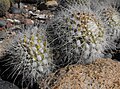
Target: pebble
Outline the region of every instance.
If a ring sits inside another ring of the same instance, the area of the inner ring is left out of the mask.
[[[36,9],[36,7],[34,7],[31,9],[35,11]]]
[[[12,23],[15,21],[11,19],[8,19],[6,20]]]
[[[27,12],[30,14],[28,15],[35,16],[37,15],[31,11]]]
[[[46,19],[46,15],[44,14],[37,14],[39,15],[35,16],[36,19],[45,20]]]
[[[17,19],[7,19],[7,23],[6,27],[9,28],[13,26],[14,24],[19,25],[21,24],[21,21]]]
[[[0,20],[0,27],[4,27],[6,25],[6,21],[2,20]]]
[[[46,4],[48,6],[58,6],[58,4],[56,0],[50,0],[52,1],[47,1]]]
[[[22,9],[17,8],[15,7],[11,7],[9,10],[10,13],[15,14],[21,14],[22,13]]]
[[[20,20],[14,19],[14,23],[16,24],[20,24],[21,23]]]
[[[4,28],[0,28],[0,31],[4,30]]]
[[[24,5],[23,8],[27,9],[28,6],[26,5]]]
[[[13,27],[13,23],[9,21],[7,21],[6,29],[7,27],[8,29],[12,27]]]
[[[36,10],[36,13],[40,13],[40,10]]]
[[[25,19],[24,22],[24,24],[29,25],[33,25],[34,23],[34,21],[30,19]]]
[[[56,10],[56,9],[58,5],[57,1],[55,0],[50,0],[52,1],[48,1],[47,0],[46,5],[48,9],[49,10],[53,11]]]

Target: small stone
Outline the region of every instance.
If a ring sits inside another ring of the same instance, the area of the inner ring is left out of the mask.
[[[6,28],[11,28],[13,25],[13,21],[9,21],[8,19],[7,23]]]
[[[36,10],[36,7],[31,8],[34,10]]]
[[[58,5],[58,4],[56,0],[49,0],[51,1],[47,1],[46,4],[47,8],[52,11],[53,10],[55,10]]]
[[[11,19],[8,19],[6,20],[12,23],[15,21]]]
[[[33,14],[33,12],[31,11],[27,12],[30,14]]]
[[[14,19],[14,23],[16,24],[20,24],[21,23],[20,20]]]
[[[26,9],[26,8],[29,6],[25,5],[22,7]]]
[[[40,10],[37,10],[36,13],[40,13]]]
[[[25,19],[24,22],[24,24],[29,25],[33,25],[34,23],[34,21],[30,19]]]
[[[4,28],[0,28],[0,31],[4,30]]]
[[[22,9],[17,8],[15,7],[11,7],[9,10],[10,13],[15,14],[21,14],[22,13]]]
[[[13,18],[13,14],[7,13],[6,16],[6,18]]]
[[[47,1],[46,4],[48,7],[51,6],[58,6],[58,4],[56,0],[50,0],[52,1]]]
[[[45,14],[42,14],[38,15],[35,17],[36,19],[45,20],[46,19],[46,15]]]
[[[6,21],[2,20],[0,20],[0,27],[4,27],[6,25]]]

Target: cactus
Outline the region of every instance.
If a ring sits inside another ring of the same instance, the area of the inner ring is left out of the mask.
[[[40,78],[46,75],[50,72],[51,72],[53,67],[52,60],[52,53],[51,55],[50,50],[45,33],[45,30],[41,28],[40,29],[36,27],[35,27],[31,29],[21,33],[17,35],[14,39],[12,43],[12,46],[10,46],[9,53],[10,54],[12,54],[11,58],[13,59],[6,64],[10,64],[10,66],[13,66],[12,71],[12,73],[8,76],[15,76],[16,72],[17,74],[18,75],[14,78],[14,82],[15,82],[18,76],[22,74],[23,75],[22,82],[28,80],[30,82],[31,86],[32,86],[34,82],[37,82],[38,78]]]
[[[109,48],[109,42],[106,40],[107,36],[105,35],[106,31],[106,29],[103,23],[99,17],[98,17],[96,13],[92,11],[89,5],[89,3],[82,4],[78,3],[73,3],[73,5],[68,6],[69,8],[62,9],[62,10],[58,16],[56,16],[56,20],[53,20],[53,23],[51,23],[55,25],[52,26],[54,30],[53,30],[56,35],[58,35],[58,39],[63,37],[65,38],[61,39],[62,41],[65,40],[62,45],[67,45],[63,47],[68,47],[63,49],[65,50],[66,48],[66,56],[69,58],[66,60],[71,60],[72,62],[74,61],[80,63],[89,63],[93,61],[95,59],[99,58],[104,57],[105,52],[103,51],[108,48]],[[63,36],[64,35],[66,36]]]

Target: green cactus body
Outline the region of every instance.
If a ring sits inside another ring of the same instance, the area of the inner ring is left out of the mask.
[[[68,4],[68,8],[62,9],[62,10],[58,16],[56,16],[57,19],[53,21],[54,23],[54,25],[58,25],[59,26],[54,27],[54,31],[58,36],[59,37],[62,35],[58,33],[62,32],[61,33],[66,35],[64,39],[66,40],[66,43],[62,45],[67,45],[65,49],[66,49],[66,55],[68,56],[68,60],[74,61],[78,63],[89,63],[96,59],[104,57],[105,52],[103,51],[109,46],[108,42],[109,43],[106,39],[106,34],[105,36],[106,30],[104,24],[97,14],[90,8],[89,3],[90,2],[83,4],[78,3],[74,3],[71,5],[69,6]],[[55,21],[57,22],[54,22]]]
[[[35,81],[35,82],[40,78],[46,75],[50,72],[51,72],[52,68],[53,68],[52,59],[52,53],[51,55],[50,50],[45,33],[44,29],[39,28],[35,27],[30,30],[28,30],[23,33],[21,33],[17,36],[15,38],[13,42],[13,48],[11,52],[13,55],[14,60],[13,58],[14,62],[15,60],[16,65],[12,65],[14,66],[13,71],[18,72],[20,72],[20,74],[23,74],[23,78],[22,80],[26,79],[29,80],[30,84],[34,84],[31,82]],[[14,51],[15,49],[16,51],[16,52]],[[19,76],[19,73],[18,74]]]

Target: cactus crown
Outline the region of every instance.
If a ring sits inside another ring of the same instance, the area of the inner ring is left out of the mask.
[[[95,43],[95,44],[99,42],[97,41],[102,39],[100,38],[103,37],[104,31],[104,30],[99,22],[95,17],[93,14],[83,13],[77,12],[79,13],[73,14],[72,13],[70,18],[67,19],[70,21],[67,21],[72,30],[72,33],[74,33],[75,37],[80,38],[78,37],[82,38],[83,41],[86,41],[86,43]]]

